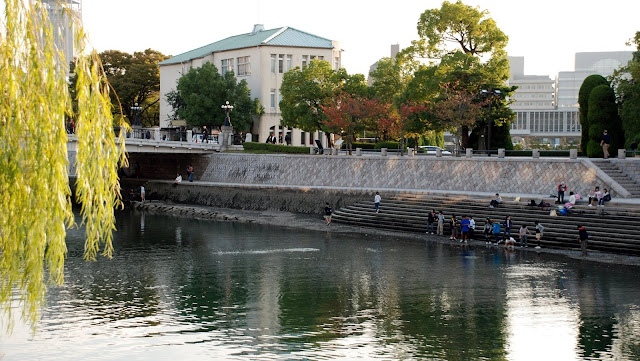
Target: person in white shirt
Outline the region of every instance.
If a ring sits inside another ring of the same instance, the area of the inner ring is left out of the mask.
[[[379,192],[376,192],[374,199],[374,205],[376,213],[379,213],[379,205],[381,201],[381,195],[380,197]]]
[[[182,182],[182,178],[181,174],[178,174],[174,181],[173,186],[174,187],[175,187],[179,184],[178,183]]]

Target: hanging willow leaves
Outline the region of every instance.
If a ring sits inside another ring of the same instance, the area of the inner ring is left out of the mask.
[[[1,24],[0,56],[0,308],[12,319],[11,311],[16,294],[23,310],[22,317],[34,326],[44,301],[47,283],[62,284],[66,252],[65,237],[67,228],[73,226],[65,117],[75,118],[78,141],[76,165],[77,185],[77,199],[82,203],[82,217],[86,228],[85,259],[94,260],[101,248],[105,256],[110,257],[112,250],[111,241],[115,222],[113,209],[121,203],[117,173],[119,162],[125,162],[124,142],[117,143],[113,128],[107,82],[96,54],[76,58],[75,71],[78,79],[76,89],[77,110],[73,114],[66,78],[66,67],[64,57],[56,48],[53,34],[59,29],[53,29],[43,6],[38,2],[27,4],[21,0],[5,0],[5,23]],[[75,49],[84,55],[86,41],[80,25],[76,20]],[[73,15],[68,9],[63,12],[72,19]]]

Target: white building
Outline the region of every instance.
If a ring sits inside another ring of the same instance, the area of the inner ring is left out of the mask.
[[[43,7],[47,10],[48,16],[52,24],[54,40],[57,47],[64,55],[65,70],[68,74],[70,62],[74,60],[74,43],[75,25],[72,20],[71,16],[75,17],[78,21],[82,21],[82,0],[42,0]]]
[[[509,106],[516,114],[516,120],[512,122],[510,131],[514,142],[521,141],[526,144],[535,139],[539,143],[552,146],[565,145],[569,143],[578,144],[580,140],[582,130],[579,121],[578,92],[585,78],[590,75],[597,74],[607,77],[622,66],[627,64],[633,53],[629,51],[618,52],[591,52],[575,53],[575,71],[569,71],[559,72],[554,82],[547,76],[524,75],[524,57],[509,57],[511,69],[510,85],[515,85],[519,87],[512,98],[514,102]]]
[[[252,126],[253,141],[263,142],[271,133],[284,139],[288,133],[293,145],[311,145],[316,138],[326,143],[325,137],[319,132],[310,134],[297,129],[285,129],[280,125],[281,117],[279,103],[281,99],[280,90],[283,74],[296,67],[304,67],[313,59],[328,61],[336,71],[341,67],[341,50],[338,42],[307,33],[290,27],[284,27],[267,30],[261,25],[255,25],[252,32],[230,37],[178,55],[160,63],[160,126],[164,128],[173,126],[171,116],[173,110],[166,100],[166,94],[175,89],[179,78],[193,67],[199,67],[208,62],[216,66],[223,76],[228,70],[233,70],[238,80],[246,80],[251,91],[251,97],[260,99],[266,113]]]
[[[615,52],[583,52],[575,54],[575,70],[559,72],[556,78],[557,98],[556,103],[559,108],[578,108],[578,98],[579,90],[584,80],[590,75],[598,74],[607,77],[613,74],[614,71],[627,64],[632,58],[633,52],[629,51],[619,51]]]

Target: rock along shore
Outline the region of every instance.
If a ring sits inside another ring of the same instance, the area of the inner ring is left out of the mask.
[[[463,247],[459,242],[452,242],[446,237],[414,233],[390,231],[332,223],[330,226],[326,226],[322,216],[271,210],[245,210],[196,205],[188,205],[154,200],[144,202],[133,202],[132,208],[149,213],[218,221],[227,221],[271,225],[324,232],[329,231],[334,233],[351,234],[388,240],[398,240],[440,243]],[[609,265],[640,266],[640,257],[593,252],[588,257],[581,257],[580,251],[549,249],[528,249],[524,250],[516,247],[513,251],[520,252],[534,252],[559,255],[584,261],[603,263]],[[472,247],[491,247],[480,241],[472,241],[468,244]]]

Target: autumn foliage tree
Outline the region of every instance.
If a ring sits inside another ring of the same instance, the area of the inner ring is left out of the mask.
[[[342,134],[346,140],[346,145],[350,155],[352,152],[352,146],[354,138],[354,134],[358,131],[375,128],[380,122],[388,119],[389,111],[392,104],[382,102],[378,100],[350,94],[342,91],[338,96],[333,99],[328,105],[320,105],[326,117],[323,123],[326,127]]]

